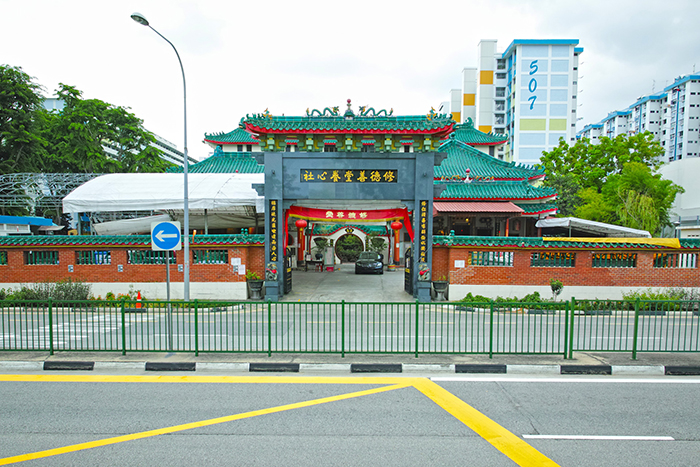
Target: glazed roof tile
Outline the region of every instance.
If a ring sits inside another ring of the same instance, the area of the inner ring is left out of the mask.
[[[425,116],[374,117],[358,116],[351,118],[346,118],[342,116],[333,116],[279,117],[260,115],[248,115],[242,122],[249,131],[257,133],[279,133],[283,134],[306,133],[337,133],[380,134],[445,134],[452,130],[455,124],[450,115],[440,115],[430,119]]]
[[[475,128],[470,117],[465,124],[456,125],[453,134],[455,139],[469,145],[496,145],[503,144],[507,141],[508,136],[504,134],[484,133]]]
[[[193,165],[188,166],[188,173],[264,173],[264,165],[259,165],[251,152],[225,152],[218,147],[212,156]],[[168,168],[169,173],[182,173],[184,169],[180,166]]]
[[[205,134],[204,141],[215,144],[259,144],[260,142],[255,136],[242,128],[237,128],[227,133],[219,133]]]
[[[342,229],[350,227],[354,229],[359,230],[367,234],[387,235],[388,231],[386,226],[378,225],[348,224],[314,224],[312,231],[312,235],[330,235]]]
[[[517,182],[498,181],[486,182],[473,182],[469,183],[457,182],[445,183],[445,189],[437,199],[443,200],[450,199],[477,200],[504,200],[508,201],[523,200],[532,200],[553,198],[557,195],[555,189],[548,187],[537,187],[530,185],[527,181]]]
[[[491,237],[457,236],[433,236],[433,246],[468,246],[480,248],[504,248],[511,247],[540,249],[555,248],[594,249],[601,250],[638,249],[653,250],[672,250],[676,248],[646,243],[637,243],[633,239],[629,241],[607,242],[550,241],[545,241],[539,237]],[[681,249],[691,249],[696,250],[700,249],[700,239],[680,239]]]
[[[35,236],[6,236],[0,237],[0,248],[52,247],[58,248],[63,247],[93,247],[98,246],[107,247],[111,246],[118,247],[151,247],[150,235],[97,236],[79,236],[57,235],[44,236],[39,235]],[[212,245],[222,246],[227,245],[256,244],[264,244],[264,235],[254,234],[234,234],[230,235],[196,235],[189,245],[196,247]]]
[[[497,180],[532,180],[543,178],[545,173],[543,168],[535,168],[531,166],[502,161],[479,151],[464,143],[451,138],[449,141],[440,146],[439,151],[446,153],[447,157],[440,165],[435,167],[435,179],[465,178],[467,168],[471,177],[492,177]]]
[[[514,203],[524,211],[524,215],[531,215],[549,213],[554,214],[557,210],[557,205],[554,203]]]

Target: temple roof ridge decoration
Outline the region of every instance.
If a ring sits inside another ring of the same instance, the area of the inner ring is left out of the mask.
[[[267,111],[256,114],[248,114],[241,119],[240,126],[253,133],[272,134],[300,134],[323,133],[367,134],[434,135],[438,137],[446,136],[454,127],[456,123],[450,115],[435,113],[433,109],[426,115],[393,116],[393,110],[382,109],[378,111],[373,107],[361,106],[358,113],[352,110],[350,98],[347,102],[348,107],[342,115],[338,106],[307,110],[305,116],[273,116]]]

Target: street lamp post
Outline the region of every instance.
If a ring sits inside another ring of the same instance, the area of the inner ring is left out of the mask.
[[[187,115],[186,92],[186,85],[184,69],[178,52],[173,43],[166,38],[151,26],[148,21],[142,14],[135,12],[130,16],[134,21],[140,24],[148,27],[171,45],[176,54],[181,69],[183,82],[184,121],[184,161],[183,165],[184,179],[184,266],[184,300],[189,302],[190,294],[190,277],[189,273],[190,269],[189,238],[188,177],[188,159],[187,136]]]

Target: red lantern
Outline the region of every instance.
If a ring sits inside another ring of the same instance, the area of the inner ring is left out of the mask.
[[[400,230],[403,226],[403,224],[402,223],[398,221],[395,221],[391,223],[391,228],[394,230]]]
[[[307,221],[303,219],[300,219],[296,221],[295,224],[298,229],[302,229],[306,228],[307,224]]]

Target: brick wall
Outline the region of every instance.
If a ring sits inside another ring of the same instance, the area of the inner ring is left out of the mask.
[[[632,287],[700,287],[700,272],[699,268],[653,268],[654,250],[642,250],[636,251],[622,250],[618,252],[637,254],[636,267],[593,267],[592,257],[598,250],[576,249],[575,267],[541,267],[531,266],[531,254],[542,250],[513,247],[498,249],[435,246],[433,250],[433,277],[436,281],[443,275],[449,278],[450,284],[461,285],[504,285],[549,286],[550,279],[560,280],[567,286]],[[499,251],[513,254],[512,266],[479,266],[470,264],[473,251]],[[455,261],[464,261],[464,267],[455,267]],[[687,251],[679,251],[675,253],[690,253]],[[556,251],[548,247],[547,252]],[[664,249],[664,253],[674,253]]]
[[[166,282],[166,269],[164,264],[128,264],[127,250],[151,251],[146,248],[124,247],[109,247],[101,246],[92,248],[83,246],[69,247],[46,246],[42,248],[32,247],[30,251],[58,251],[59,265],[25,265],[25,254],[30,248],[0,248],[7,253],[7,265],[0,265],[0,283],[16,283],[53,282],[68,279],[79,280],[92,283],[120,283]],[[217,246],[205,249],[228,251],[228,264],[195,264],[190,261],[190,282],[245,282],[245,276],[238,274],[231,264],[231,258],[240,258],[247,271],[252,270],[264,276],[264,246],[258,244],[221,247]],[[111,263],[96,265],[77,265],[76,251],[111,251]],[[184,281],[183,273],[178,271],[178,266],[184,263],[184,250],[174,252],[177,265],[171,263],[170,270],[171,283]],[[69,272],[69,266],[73,266],[73,271]],[[198,249],[192,248],[191,253]],[[118,271],[121,264],[122,272]]]

